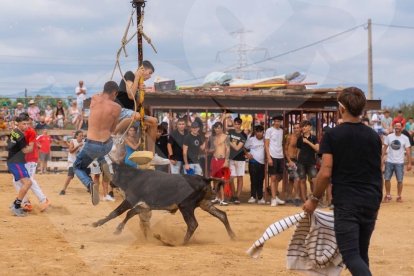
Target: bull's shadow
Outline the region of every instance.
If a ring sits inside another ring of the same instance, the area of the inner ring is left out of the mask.
[[[170,174],[159,171],[137,169],[124,164],[113,163],[114,173],[112,182],[125,192],[125,198],[121,204],[105,218],[93,223],[93,227],[97,227],[129,210],[125,218],[116,228],[115,234],[120,234],[128,220],[135,215],[139,215],[140,219],[140,226],[146,238],[149,231],[149,223],[151,216],[151,210],[166,210],[174,214],[179,209],[187,226],[187,231],[184,238],[184,244],[187,244],[198,226],[198,224],[193,211],[198,207],[220,220],[225,226],[228,234],[231,239],[235,239],[235,235],[230,226],[226,213],[213,205],[210,200],[212,196],[211,181],[218,181],[220,186],[224,184],[221,179],[206,178],[198,175],[182,175]],[[157,236],[155,237],[162,241],[161,237]]]

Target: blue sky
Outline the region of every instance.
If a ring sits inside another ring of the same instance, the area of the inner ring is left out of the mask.
[[[367,83],[367,30],[362,26],[371,17],[373,24],[374,83],[398,89],[413,87],[414,57],[412,53],[414,42],[414,29],[391,27],[396,26],[414,26],[412,19],[414,6],[412,1],[375,0],[359,1],[333,0],[298,1],[276,0],[247,1],[233,0],[222,1],[216,0],[148,0],[145,9],[144,30],[152,39],[159,53],[154,53],[148,45],[144,45],[144,58],[152,61],[156,68],[155,76],[146,84],[150,85],[156,77],[175,79],[180,84],[197,84],[208,72],[225,70],[238,63],[238,56],[234,53],[222,52],[240,43],[239,37],[233,33],[241,29],[247,30],[244,41],[249,47],[263,49],[247,55],[247,63],[256,63],[254,69],[267,69],[259,73],[249,73],[246,77],[268,76],[299,71],[307,74],[307,81],[316,82],[320,85],[347,85]],[[84,80],[87,87],[101,87],[110,77],[122,36],[132,8],[129,0],[90,0],[86,1],[40,0],[23,1],[2,0],[0,14],[0,96],[28,89],[33,91],[49,85],[75,87],[80,79]],[[135,69],[137,65],[135,38],[127,48],[129,56],[121,58],[123,70]],[[356,29],[321,43],[287,54],[283,54],[359,26]],[[114,80],[121,79],[118,72]]]

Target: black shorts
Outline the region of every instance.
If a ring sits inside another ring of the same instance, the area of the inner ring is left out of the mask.
[[[297,170],[299,177],[299,179],[304,180],[305,180],[307,175],[308,179],[312,180],[312,178],[316,177],[317,173],[317,171],[315,165],[309,164],[305,165],[298,163],[297,166]]]
[[[284,171],[284,169],[285,163],[284,158],[279,159],[277,158],[272,158],[273,164],[272,166],[268,166],[268,173],[271,175],[282,175]]]

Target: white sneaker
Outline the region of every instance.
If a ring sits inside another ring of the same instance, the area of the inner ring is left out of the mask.
[[[218,198],[214,198],[216,199],[211,200],[211,203],[215,204],[220,203],[220,200]]]
[[[220,201],[220,206],[228,206],[228,203],[224,201]]]
[[[264,199],[263,198],[257,201],[259,202],[256,202],[260,205],[264,205],[266,203]]]
[[[277,205],[277,200],[275,199],[271,199],[271,203],[270,206],[272,207],[276,207]]]
[[[252,204],[255,203],[256,203],[256,199],[253,197],[251,197],[248,201],[248,203]]]
[[[168,165],[170,164],[170,160],[165,158],[163,158],[159,156],[156,154],[155,154],[151,162],[149,163],[152,165]]]
[[[276,196],[276,198],[275,199],[278,205],[284,205],[285,203],[286,202],[280,199]]]
[[[105,201],[110,201],[114,202],[116,200],[114,198],[109,195],[106,195],[104,198]]]

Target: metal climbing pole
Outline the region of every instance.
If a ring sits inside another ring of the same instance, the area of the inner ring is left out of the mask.
[[[143,56],[142,37],[142,33],[139,29],[143,10],[145,7],[145,0],[133,0],[131,1],[133,8],[137,9],[136,10],[137,22],[137,31],[138,59],[138,66],[141,66],[143,61]]]

